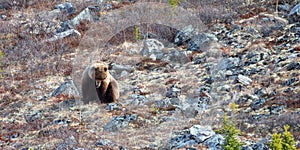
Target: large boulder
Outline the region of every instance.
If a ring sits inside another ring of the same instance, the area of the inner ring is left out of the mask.
[[[181,45],[188,42],[196,33],[195,29],[191,26],[193,25],[190,25],[183,28],[183,29],[178,31],[176,34],[175,38],[174,39],[174,43],[178,45]]]
[[[141,51],[141,55],[144,56],[149,57],[154,60],[159,60],[163,58],[163,54],[162,50],[164,47],[163,43],[162,43],[159,41],[155,39],[148,39],[144,41],[144,46],[142,50]]]

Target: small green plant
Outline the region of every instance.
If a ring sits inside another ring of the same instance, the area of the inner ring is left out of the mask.
[[[174,9],[177,7],[180,1],[181,0],[168,0],[168,4]]]
[[[236,122],[229,122],[229,121],[226,114],[224,114],[223,120],[223,124],[222,129],[217,132],[220,133],[225,134],[225,140],[223,145],[221,146],[225,149],[223,150],[240,150],[242,145],[236,138],[237,135],[241,133],[240,132],[237,128],[236,130]]]
[[[154,115],[158,114],[159,112],[159,108],[156,108],[155,104],[152,104],[150,108],[150,112]]]
[[[238,108],[236,103],[232,102],[234,103],[230,103],[229,106],[231,110],[235,113],[237,112],[237,108]]]
[[[272,134],[272,139],[269,145],[270,145],[270,149],[273,150],[296,150],[295,143],[294,139],[291,133],[288,131],[289,127],[290,126],[286,125],[284,127],[284,131],[281,139],[281,134],[276,133]]]
[[[139,28],[136,26],[135,25],[135,29],[134,33],[136,41],[140,40],[139,32]]]
[[[282,150],[282,144],[280,143],[282,143],[281,139],[281,135],[276,133],[275,133],[273,134],[272,135],[272,141],[270,143],[270,149],[273,150]]]
[[[296,150],[296,147],[294,146],[295,144],[295,142],[292,134],[288,131],[289,127],[290,126],[286,125],[284,126],[284,130],[282,138],[282,144],[283,150]]]

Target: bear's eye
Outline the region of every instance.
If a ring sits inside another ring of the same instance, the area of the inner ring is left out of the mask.
[[[104,68],[105,73],[108,69],[109,68],[104,67]]]

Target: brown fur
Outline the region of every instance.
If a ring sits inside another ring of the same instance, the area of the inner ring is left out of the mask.
[[[82,80],[82,99],[85,104],[94,101],[102,103],[106,103],[117,102],[119,97],[119,89],[117,81],[111,76],[108,70],[108,65],[104,63],[93,63],[87,67],[83,73]]]

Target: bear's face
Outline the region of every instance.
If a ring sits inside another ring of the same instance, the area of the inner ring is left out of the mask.
[[[90,73],[91,78],[93,78],[95,80],[105,80],[107,77],[109,73],[108,72],[108,65],[101,63],[95,63],[91,66]]]

